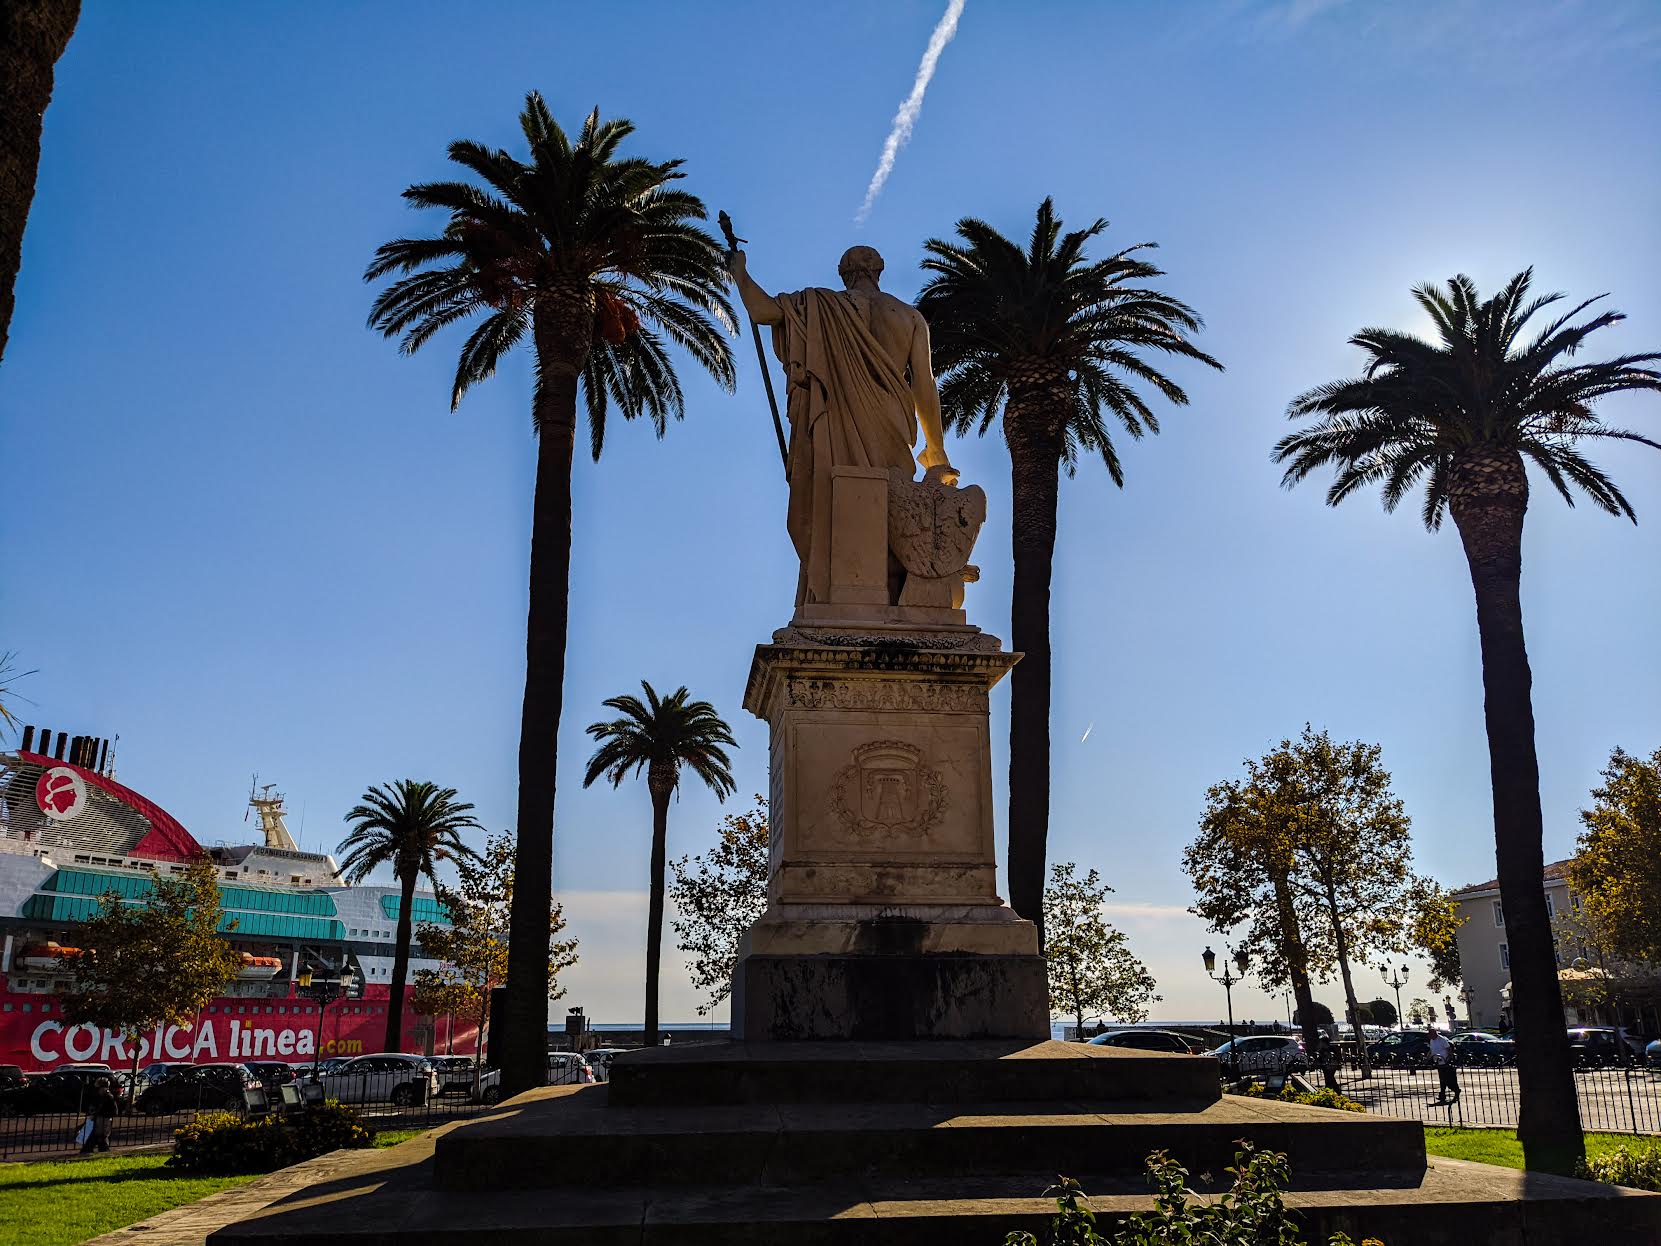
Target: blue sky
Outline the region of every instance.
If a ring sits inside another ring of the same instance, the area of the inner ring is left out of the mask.
[[[1118,890],[1116,915],[1159,977],[1167,1016],[1218,1015],[1179,863],[1207,786],[1308,721],[1383,744],[1425,868],[1452,886],[1492,876],[1492,843],[1472,596],[1457,540],[1364,498],[1328,511],[1319,485],[1283,493],[1268,456],[1293,393],[1356,368],[1347,335],[1369,323],[1419,327],[1410,286],[1468,271],[1485,291],[1531,263],[1543,288],[1611,295],[1630,321],[1602,335],[1602,354],[1661,343],[1660,9],[1645,3],[968,4],[907,145],[864,227],[852,221],[943,0],[841,6],[487,4],[89,5],[60,68],[0,391],[5,545],[0,647],[21,650],[31,720],[120,738],[119,772],[209,841],[238,838],[251,773],[284,789],[308,846],[330,847],[365,784],[410,775],[457,785],[493,828],[512,825],[533,456],[524,358],[447,411],[457,335],[408,360],[363,327],[371,294],[358,275],[381,240],[437,227],[398,199],[406,183],[448,175],[443,149],[456,136],[513,146],[522,93],[536,87],[570,126],[594,105],[637,122],[634,152],[687,159],[688,188],[733,213],[764,285],[833,284],[836,256],[857,240],[884,252],[887,289],[913,296],[921,241],[972,213],[1019,237],[1046,193],[1070,223],[1108,217],[1107,246],[1157,239],[1165,286],[1200,310],[1225,375],[1175,365],[1193,405],[1162,412],[1163,435],[1123,446],[1125,491],[1088,462],[1063,487],[1056,566],[1053,857],[1099,867]],[[729,398],[687,367],[688,418],[657,443],[646,426],[613,426],[603,461],[576,466],[571,638],[556,840],[556,877],[586,948],[569,998],[604,1020],[637,1017],[649,811],[642,785],[583,792],[584,725],[641,677],[712,699],[735,723],[740,791],[765,789],[765,729],[738,706],[752,647],[788,618],[794,577],[780,476],[754,359],[742,338],[740,392]],[[1548,855],[1568,853],[1580,806],[1610,748],[1661,745],[1661,454],[1597,448],[1640,512],[1637,528],[1536,491],[1525,548],[1525,610],[1534,667]],[[970,618],[1008,633],[1008,460],[992,437],[952,444],[953,460],[991,495]],[[690,790],[672,812],[672,854],[707,845],[719,807]],[[1661,402],[1610,403],[1610,419],[1661,431]],[[694,997],[671,969],[664,1014],[690,1016]],[[1000,807],[1008,696],[993,702]],[[1274,1005],[1248,990],[1239,1011],[1266,1016]]]

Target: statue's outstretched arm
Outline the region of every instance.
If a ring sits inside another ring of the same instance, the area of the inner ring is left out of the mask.
[[[783,320],[783,312],[775,299],[764,291],[748,274],[746,254],[740,250],[729,253],[727,266],[742,301],[753,323],[758,324],[774,324]]]
[[[909,362],[912,393],[924,441],[924,450],[918,457],[922,467],[950,466],[943,442],[943,432],[939,392],[932,369],[931,347],[927,323],[920,313],[914,313],[914,325]]]

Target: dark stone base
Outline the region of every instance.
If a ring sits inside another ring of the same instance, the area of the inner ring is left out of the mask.
[[[1048,1039],[1050,1031],[1046,969],[1043,957],[1022,955],[925,954],[856,956],[746,956],[735,967],[731,1014],[733,1037],[751,1041],[826,1039],[883,1040],[1012,1038]]]

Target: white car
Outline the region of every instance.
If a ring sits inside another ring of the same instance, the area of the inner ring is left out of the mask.
[[[596,1048],[585,1053],[585,1059],[593,1070],[597,1081],[602,1082],[609,1081],[610,1068],[614,1057],[622,1053],[625,1049],[611,1048]]]
[[[1236,1065],[1241,1072],[1260,1073],[1278,1073],[1307,1069],[1309,1062],[1300,1042],[1296,1037],[1272,1035],[1256,1035],[1243,1037],[1226,1042],[1212,1052],[1225,1070]]]
[[[343,1103],[364,1103],[389,1102],[396,1106],[411,1106],[428,1101],[438,1093],[438,1075],[423,1057],[399,1053],[381,1053],[356,1057],[347,1061],[334,1070],[321,1075],[325,1096]]]
[[[582,1054],[553,1052],[547,1055],[547,1085],[578,1085],[593,1084],[599,1079]],[[490,1106],[500,1102],[503,1096],[500,1086],[501,1069],[491,1069],[481,1074],[479,1099]]]

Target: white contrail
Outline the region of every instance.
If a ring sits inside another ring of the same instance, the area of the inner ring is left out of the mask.
[[[1093,719],[1085,730],[1079,742],[1082,744],[1087,740],[1093,729]]]
[[[910,138],[922,106],[924,95],[935,71],[938,60],[945,46],[954,36],[966,0],[949,0],[946,12],[934,28],[920,63],[910,95],[900,104],[863,202],[855,218],[857,225],[865,222],[877,197],[893,169],[899,150]]]

